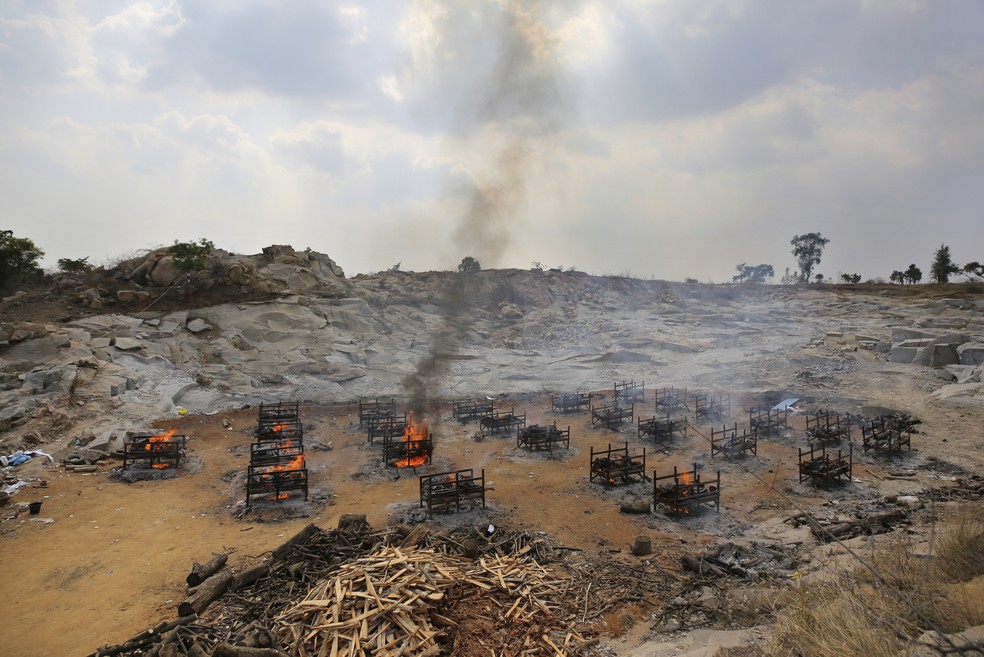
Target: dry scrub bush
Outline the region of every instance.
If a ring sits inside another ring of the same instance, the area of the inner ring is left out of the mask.
[[[865,556],[891,589],[864,567],[830,573],[823,581],[802,582],[787,596],[777,614],[776,627],[766,652],[773,657],[796,655],[803,657],[897,657],[907,644],[907,637],[914,639],[926,631],[936,629],[951,633],[984,623],[984,541],[984,510],[965,505],[949,513],[942,521],[934,547],[934,559],[915,558],[904,542],[898,541],[874,554]]]

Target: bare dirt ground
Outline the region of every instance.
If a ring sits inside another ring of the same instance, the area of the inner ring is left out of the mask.
[[[42,511],[35,516],[4,509],[0,561],[5,612],[0,637],[4,655],[32,657],[91,654],[98,646],[115,644],[176,615],[176,606],[185,596],[184,578],[193,562],[207,560],[214,552],[231,551],[230,566],[237,567],[257,559],[310,522],[329,529],[343,513],[365,513],[373,526],[402,521],[418,504],[418,480],[412,471],[386,468],[358,425],[356,405],[301,406],[311,478],[311,501],[261,505],[241,518],[235,517],[256,422],[255,408],[217,415],[181,418],[157,425],[189,436],[188,457],[173,478],[129,483],[113,480],[119,462],[104,465],[94,474],[69,473],[33,460],[19,474],[45,479],[48,487],[32,489],[17,500],[43,499]],[[487,509],[434,517],[435,524],[494,524],[545,532],[562,544],[583,549],[592,559],[639,561],[627,549],[638,535],[652,537],[655,566],[679,573],[679,555],[711,540],[742,534],[790,513],[792,503],[805,506],[845,496],[871,498],[933,486],[940,476],[929,457],[980,469],[981,412],[934,407],[923,400],[929,374],[915,369],[896,372],[869,357],[853,391],[876,405],[907,409],[924,420],[912,455],[903,456],[904,466],[921,465],[917,482],[882,479],[897,464],[856,457],[855,482],[842,491],[814,491],[797,483],[796,462],[803,418],[796,418],[788,438],[760,442],[759,454],[739,464],[710,461],[704,427],[662,452],[628,428],[619,433],[591,427],[589,414],[554,415],[548,397],[519,397],[498,402],[527,413],[529,423],[571,425],[571,450],[531,454],[517,448],[514,438],[496,437],[475,441],[476,424],[461,425],[451,420],[449,406],[428,420],[435,438],[434,463],[418,473],[483,467],[490,487]],[[722,512],[679,521],[660,514],[626,515],[617,506],[626,495],[650,496],[652,484],[644,483],[610,489],[588,481],[589,450],[627,441],[634,454],[647,447],[647,471],[660,474],[698,462],[723,469]],[[615,643],[626,651],[649,632],[647,609],[635,609],[640,625]],[[736,395],[732,401],[736,420],[754,399]],[[311,450],[312,441],[333,445],[330,451]],[[651,417],[652,399],[637,414]]]

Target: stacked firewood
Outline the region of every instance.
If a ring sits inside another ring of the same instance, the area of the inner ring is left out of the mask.
[[[581,645],[585,640],[572,628],[552,639],[550,633],[564,629],[564,605],[560,600],[569,588],[569,579],[559,579],[537,563],[518,556],[494,556],[473,561],[423,548],[384,546],[372,554],[344,564],[334,575],[316,584],[304,599],[278,616],[276,624],[284,646],[292,654],[325,655],[332,657],[399,654],[408,657],[440,654],[469,625],[466,617],[475,613],[478,599],[496,608],[485,620],[506,622],[519,645],[532,654],[567,655],[564,646]],[[507,650],[499,638],[489,650]]]

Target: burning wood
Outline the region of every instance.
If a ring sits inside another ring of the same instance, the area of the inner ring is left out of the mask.
[[[123,461],[122,469],[126,470],[133,465],[137,464],[154,469],[161,470],[178,466],[184,453],[187,436],[183,435],[177,435],[175,428],[159,434],[133,434],[124,442]]]
[[[641,454],[629,455],[627,441],[623,447],[614,449],[610,443],[607,449],[595,451],[591,446],[590,455],[590,468],[589,481],[599,480],[606,485],[624,484],[633,483],[632,479],[636,476],[645,479],[645,467],[646,453],[644,448]]]
[[[469,500],[480,499],[484,509],[486,500],[485,495],[486,490],[484,468],[477,477],[472,469],[463,470],[419,476],[420,498],[420,507],[426,507],[429,515],[436,509],[447,512],[460,510],[461,503]]]
[[[271,464],[249,465],[247,476],[246,504],[249,506],[254,495],[262,495],[266,501],[277,501],[288,499],[291,491],[303,491],[305,501],[308,496],[308,472],[303,454],[299,454],[288,461]]]
[[[399,437],[385,437],[383,443],[384,453],[383,458],[388,466],[399,468],[416,468],[430,463],[433,450],[432,438],[427,426],[423,424],[414,424],[412,414],[407,419]]]
[[[694,464],[693,472],[679,471],[675,465],[673,474],[657,477],[655,471],[653,476],[654,488],[654,506],[662,505],[669,514],[689,514],[701,504],[713,504],[719,513],[720,507],[720,471],[717,472],[716,479],[702,481],[698,466]]]

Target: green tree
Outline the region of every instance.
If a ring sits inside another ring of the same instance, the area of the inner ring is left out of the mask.
[[[56,262],[60,271],[69,274],[79,274],[91,271],[93,267],[88,261],[88,257],[84,257],[79,259],[61,258]]]
[[[800,235],[796,235],[791,241],[793,248],[792,253],[796,257],[800,270],[799,281],[808,283],[812,275],[813,267],[820,263],[824,248],[830,240],[815,232]]]
[[[973,277],[980,278],[984,278],[984,266],[976,261],[972,261],[964,265],[961,273],[969,278],[968,279]]]
[[[471,256],[464,257],[458,267],[458,272],[477,272],[481,270],[481,264],[477,259]]]
[[[748,265],[745,263],[741,263],[735,266],[739,274],[733,277],[733,283],[739,283],[746,282],[758,284],[759,283],[764,283],[767,278],[771,279],[775,276],[774,267],[770,264],[762,264],[755,266]]]
[[[952,261],[949,246],[943,243],[935,253],[933,261],[931,265],[931,274],[934,280],[938,283],[944,284],[949,282],[950,275],[957,273],[962,269]]]
[[[211,241],[201,237],[198,242],[178,242],[176,239],[174,244],[168,248],[168,253],[173,256],[175,264],[181,271],[187,274],[193,271],[201,270],[204,266],[206,260],[213,250],[215,245]]]
[[[891,282],[900,284],[900,285],[904,284],[906,276],[905,272],[898,270],[894,270],[891,274],[889,278]]]
[[[904,280],[908,281],[911,284],[915,284],[921,281],[923,273],[922,273],[921,269],[914,264],[910,264],[906,271],[903,274]]]
[[[44,252],[35,245],[33,241],[27,238],[14,237],[12,230],[0,230],[0,289],[3,289],[16,282],[28,278],[43,275],[38,263]]]
[[[842,273],[840,277],[843,283],[848,284],[856,284],[860,283],[861,279],[861,275],[856,273],[852,274],[846,274]]]

